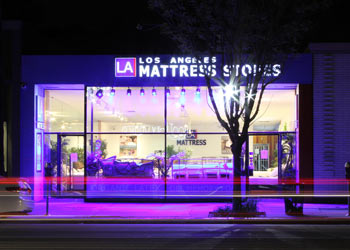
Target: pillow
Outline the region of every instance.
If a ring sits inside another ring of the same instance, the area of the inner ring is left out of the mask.
[[[111,157],[110,157],[106,159],[101,160],[102,165],[106,166],[110,166],[114,165],[114,164],[116,157],[117,156],[113,156]]]

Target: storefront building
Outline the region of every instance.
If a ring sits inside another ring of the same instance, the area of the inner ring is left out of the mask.
[[[39,200],[44,191],[43,176],[52,176],[50,187],[52,191],[86,191],[87,198],[152,198],[173,197],[232,197],[232,155],[228,136],[218,122],[209,100],[204,78],[194,58],[185,56],[151,55],[121,56],[111,55],[31,56],[22,56],[22,79],[26,87],[21,90],[20,176],[34,177],[34,191]],[[283,169],[288,163],[294,168],[296,181],[313,178],[314,172],[313,158],[312,107],[313,80],[312,54],[303,54],[290,59],[282,69],[280,64],[273,65],[271,74],[281,76],[265,91],[259,115],[250,127],[249,140],[242,153],[242,164],[251,184],[262,181],[269,185],[277,185],[281,179]],[[225,65],[220,65],[216,57],[208,59],[208,66],[211,61],[217,74],[225,70]],[[254,64],[236,65],[238,75],[254,69]],[[214,85],[214,94],[217,105],[222,108],[222,90]],[[164,170],[164,152],[166,152],[167,171]]]

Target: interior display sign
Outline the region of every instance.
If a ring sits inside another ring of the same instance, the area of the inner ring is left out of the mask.
[[[137,155],[137,136],[120,136],[120,151],[119,153],[120,157],[136,157]]]
[[[231,148],[230,145],[231,147],[231,142],[228,136],[222,136],[221,139],[221,153],[224,154],[232,154]]]
[[[190,145],[199,146],[203,146],[207,145],[207,140],[205,139],[197,139],[197,137],[196,130],[190,130],[190,132],[188,131],[186,131],[186,135],[185,139],[177,140],[177,145]]]

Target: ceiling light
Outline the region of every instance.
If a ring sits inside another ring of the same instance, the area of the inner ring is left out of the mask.
[[[155,96],[157,95],[156,89],[154,87],[152,90],[152,95]]]
[[[145,94],[145,92],[143,88],[141,88],[140,91],[140,96],[144,96]]]
[[[96,92],[96,96],[100,99],[103,97],[103,91],[104,90],[100,89]]]
[[[183,87],[181,90],[181,95],[183,95],[184,96],[186,92],[186,91]]]

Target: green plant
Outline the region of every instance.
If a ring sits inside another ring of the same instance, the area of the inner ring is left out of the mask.
[[[78,161],[79,161],[83,162],[84,158],[84,149],[82,148],[73,147],[71,148],[66,152],[70,155],[72,153],[77,153],[78,157]]]
[[[84,150],[83,148],[75,147],[67,148],[68,143],[67,141],[63,141],[62,144],[61,153],[64,154],[69,155],[72,153],[77,153],[78,155],[78,159],[79,161],[83,161],[84,157]],[[57,142],[52,140],[50,141],[51,147],[51,162],[57,162]],[[107,154],[107,149],[106,151],[107,146],[107,142],[105,140],[101,140],[101,145],[102,157],[105,158]],[[93,147],[95,148],[95,143],[94,141]]]
[[[223,207],[218,207],[215,211],[214,209],[214,213],[230,213],[239,211],[237,212],[241,213],[254,213],[258,212],[257,201],[257,199],[255,198],[243,198],[242,201],[241,208],[233,208],[232,205],[226,205]]]
[[[272,157],[270,168],[273,168],[278,167],[278,151],[276,148],[273,153],[273,159]]]
[[[181,149],[179,146],[176,150],[174,145],[168,145],[166,148],[167,153],[166,156],[168,159],[172,156],[177,154],[181,152],[184,152],[187,159],[191,157],[192,153],[193,152],[189,149]]]
[[[172,156],[177,154],[178,152],[179,151],[175,150],[175,146],[173,145],[168,145],[166,148],[166,156],[168,159]]]

